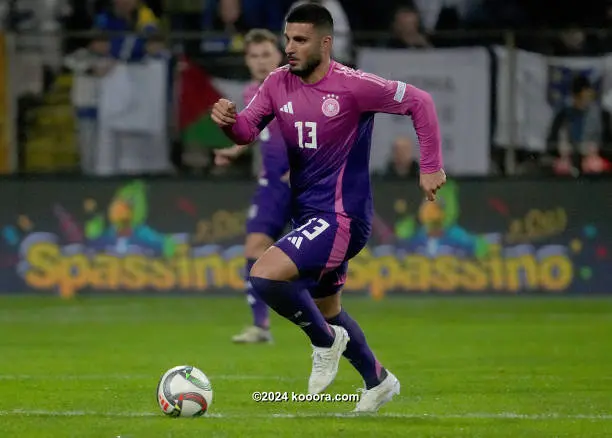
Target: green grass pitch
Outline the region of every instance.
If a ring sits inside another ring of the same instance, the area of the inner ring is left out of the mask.
[[[401,379],[403,393],[374,416],[349,417],[355,403],[255,403],[250,396],[255,391],[305,392],[311,363],[309,341],[299,329],[273,315],[274,345],[232,345],[228,339],[250,320],[244,298],[134,297],[80,298],[73,301],[31,297],[0,297],[0,433],[1,437],[133,437],[351,437],[355,436],[398,437],[612,437],[612,299],[529,298],[390,298],[376,303],[366,298],[346,298],[345,307],[361,324],[378,358]],[[155,390],[159,378],[169,367],[187,363],[202,369],[211,379],[215,397],[208,416],[194,419],[165,418],[157,407]],[[354,394],[362,382],[354,369],[343,359],[338,376],[328,393]]]

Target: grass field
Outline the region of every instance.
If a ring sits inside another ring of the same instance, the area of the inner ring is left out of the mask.
[[[33,437],[322,437],[351,436],[404,437],[612,437],[612,300],[598,299],[470,298],[420,298],[375,302],[362,298],[347,299],[345,308],[359,320],[380,360],[402,380],[402,394],[374,416],[350,417],[354,403],[255,403],[250,396],[255,391],[305,392],[311,363],[309,342],[299,329],[273,316],[274,345],[237,346],[228,342],[231,335],[248,321],[246,302],[238,298],[89,298],[66,302],[44,297],[1,297],[0,306],[0,437]],[[166,419],[158,409],[155,394],[158,379],[167,368],[186,363],[201,368],[210,377],[216,395],[208,416],[195,419]],[[347,361],[343,361],[337,379],[328,392],[354,394],[362,381]]]

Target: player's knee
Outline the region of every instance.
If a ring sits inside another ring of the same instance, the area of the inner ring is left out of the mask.
[[[270,264],[260,258],[259,257],[253,265],[250,272],[250,276],[264,279],[275,280],[277,276],[273,265]]]
[[[333,318],[339,314],[342,310],[341,305],[340,294],[338,293],[328,297],[323,298],[315,299],[316,304],[325,319],[329,319]]]

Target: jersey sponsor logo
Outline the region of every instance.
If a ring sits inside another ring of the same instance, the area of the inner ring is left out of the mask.
[[[338,101],[338,96],[331,94],[329,94],[323,97],[324,100],[322,106],[322,113],[328,117],[333,117],[337,115],[340,111],[340,105]]]

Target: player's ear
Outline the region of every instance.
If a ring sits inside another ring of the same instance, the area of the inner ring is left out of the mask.
[[[332,37],[331,35],[327,35],[323,37],[322,42],[322,46],[323,48],[331,50],[332,42]]]

